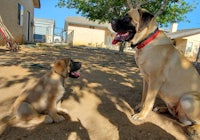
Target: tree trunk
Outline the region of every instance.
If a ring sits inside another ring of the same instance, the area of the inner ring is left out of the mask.
[[[124,47],[125,49],[126,42],[124,41],[125,42],[121,42],[119,46],[119,52],[121,55],[124,51]]]

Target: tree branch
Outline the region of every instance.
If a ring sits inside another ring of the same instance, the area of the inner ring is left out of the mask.
[[[128,8],[131,9],[133,9],[133,6],[131,0],[127,0],[127,4],[126,2]]]
[[[169,0],[164,0],[162,5],[160,9],[154,14],[154,17],[156,17],[162,14],[164,11],[167,5],[168,1]]]
[[[146,0],[142,2],[141,2],[138,0],[134,0],[135,5],[133,7],[132,1],[131,0],[127,0],[127,6],[130,10],[131,9],[135,8],[140,9],[142,5],[153,2],[153,0]]]

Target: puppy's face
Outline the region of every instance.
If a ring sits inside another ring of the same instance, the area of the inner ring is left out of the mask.
[[[70,66],[69,77],[73,78],[77,78],[81,75],[77,72],[81,67],[81,63],[79,62],[74,62],[71,58],[70,60]]]
[[[131,41],[134,37],[136,33],[138,33],[144,29],[149,24],[153,17],[150,13],[143,9],[133,9],[129,11],[128,12],[122,19],[115,19],[111,21],[111,26],[114,31],[117,32],[117,33],[112,43],[115,44],[118,42],[125,41]]]
[[[77,78],[81,75],[77,72],[81,67],[81,63],[79,62],[75,62],[71,59],[69,58],[66,58],[58,60],[54,63],[53,67],[54,71],[60,75],[66,78],[68,77],[73,78]]]

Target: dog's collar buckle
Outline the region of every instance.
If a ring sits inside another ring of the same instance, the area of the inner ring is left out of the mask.
[[[149,43],[156,38],[159,33],[160,32],[158,28],[156,28],[156,30],[144,39],[141,41],[135,44],[131,44],[131,48],[135,49],[133,48],[137,47],[135,48],[140,49],[144,47]]]

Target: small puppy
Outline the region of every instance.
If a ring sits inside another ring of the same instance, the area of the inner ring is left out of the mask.
[[[65,120],[63,119],[65,118],[57,113],[61,111],[67,112],[62,109],[57,107],[57,104],[60,103],[61,99],[62,98],[65,91],[64,84],[66,78],[69,77],[73,78],[77,78],[81,75],[77,72],[81,67],[81,63],[79,62],[75,62],[69,58],[68,58],[58,60],[54,63],[50,72],[46,73],[33,87],[29,89],[24,91],[16,100],[13,106],[11,115],[9,115],[9,120],[13,120],[14,119],[20,121],[26,122],[30,122],[36,124],[38,124],[43,122],[47,123],[58,122]]]

